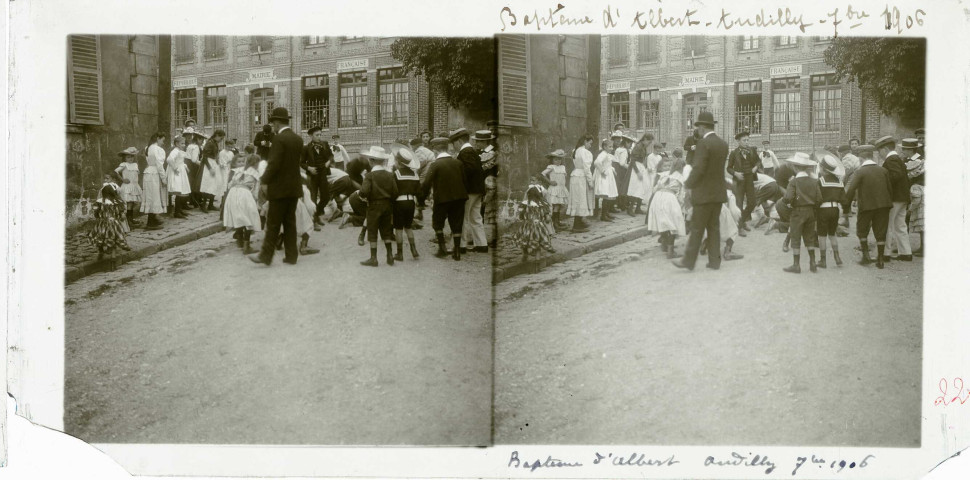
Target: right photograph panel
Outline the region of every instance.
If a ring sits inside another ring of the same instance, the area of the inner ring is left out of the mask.
[[[920,442],[923,301],[926,39],[839,37],[498,35],[499,159],[503,175],[499,180],[498,245],[494,258],[495,344],[493,437],[496,444],[782,445],[918,447]]]

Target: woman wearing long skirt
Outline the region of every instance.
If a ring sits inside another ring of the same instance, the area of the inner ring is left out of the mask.
[[[175,146],[167,158],[167,180],[168,194],[174,196],[172,217],[182,219],[187,218],[184,209],[191,191],[190,181],[185,160],[186,156],[185,149],[186,141],[184,137],[176,137],[174,140]]]
[[[644,163],[646,159],[638,157],[635,160],[630,162],[628,188],[628,192],[627,213],[631,216],[643,213],[641,209],[642,204],[650,198],[653,189],[652,186],[653,179]]]
[[[661,174],[648,209],[647,224],[650,231],[660,233],[662,249],[666,253],[668,258],[676,258],[680,256],[674,252],[674,243],[677,237],[686,235],[686,226],[683,208],[686,190],[684,186],[684,178],[682,173],[685,165],[683,160],[677,160],[671,168],[670,172]]]
[[[257,155],[251,154],[246,158],[245,165],[233,169],[223,217],[223,223],[227,230],[235,230],[237,243],[243,250],[244,255],[257,252],[251,246],[251,234],[261,230],[261,222],[256,201],[258,184],[258,173],[256,169],[260,159]]]
[[[597,203],[601,202],[603,205],[596,205],[593,211],[595,217],[598,210],[601,221],[613,221],[614,217],[608,212],[618,196],[613,165],[614,158],[612,154],[613,150],[612,143],[610,139],[604,139],[601,145],[602,149],[594,163],[593,178],[593,183],[594,197]]]
[[[593,158],[590,150],[594,138],[590,135],[586,135],[579,140],[573,159],[573,169],[570,175],[569,196],[569,201],[566,214],[575,218],[572,231],[576,233],[588,231],[588,226],[582,218],[591,215],[591,210],[588,195],[588,189],[592,187],[592,174],[590,168]]]
[[[166,157],[163,146],[166,136],[165,132],[158,132],[152,136],[152,142],[147,149],[147,165],[143,174],[143,195],[140,212],[148,214],[145,230],[157,230],[162,228],[162,223],[156,216],[166,212],[165,205],[162,199],[162,176],[165,172],[164,166]]]

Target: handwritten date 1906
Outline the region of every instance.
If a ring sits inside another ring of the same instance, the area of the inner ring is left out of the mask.
[[[836,471],[836,474],[846,468],[852,469],[857,468],[865,468],[868,464],[868,460],[875,458],[875,456],[870,454],[863,458],[861,462],[857,463],[853,461],[848,462],[845,460],[836,460],[828,462],[823,458],[813,455],[810,457],[812,465],[816,465],[821,469],[828,463],[829,468]],[[795,476],[797,472],[809,459],[809,457],[801,457],[797,457],[795,468],[792,472],[792,476]]]

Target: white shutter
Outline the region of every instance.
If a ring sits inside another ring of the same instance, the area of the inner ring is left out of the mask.
[[[69,114],[71,123],[100,125],[104,123],[102,89],[101,61],[99,37],[95,35],[69,35],[68,40],[68,74]]]
[[[507,35],[498,35],[499,59],[498,63],[499,73],[499,124],[504,125],[528,127],[532,127],[531,102],[531,76],[529,40],[527,35]]]

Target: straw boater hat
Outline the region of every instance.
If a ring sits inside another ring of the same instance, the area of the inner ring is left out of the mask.
[[[433,138],[429,141],[429,146],[433,147],[437,145],[443,145],[447,146],[450,141],[448,137],[440,135]]]
[[[914,149],[918,148],[918,139],[914,138],[905,138],[901,140],[901,148],[910,149]]]
[[[637,140],[633,137],[631,135],[624,133],[623,135],[622,133],[622,138],[634,144],[637,143]]]
[[[798,166],[807,167],[812,167],[816,166],[816,162],[813,161],[808,154],[801,152],[797,152],[787,160],[790,164]]]
[[[137,156],[139,152],[137,148],[133,147],[129,147],[124,150],[118,153],[117,155],[121,157],[130,156]]]
[[[624,137],[623,132],[619,130],[615,130],[611,135],[611,139],[622,138]]]
[[[826,155],[821,160],[820,165],[823,172],[833,174],[841,179],[845,175],[845,170],[844,165],[835,157],[831,155]]]
[[[208,138],[206,135],[201,132],[196,130],[192,127],[187,127],[183,130],[182,135],[183,137],[192,135],[200,137],[204,139]]]
[[[454,141],[458,138],[464,135],[470,135],[470,132],[465,128],[462,127],[457,129],[450,132],[448,136],[450,141]]]
[[[410,150],[406,148],[402,148],[397,150],[394,155],[396,162],[400,165],[404,165],[412,170],[417,171],[420,167],[420,161],[415,158],[413,154]]]
[[[495,139],[495,137],[490,130],[481,130],[475,131],[471,138],[472,140],[485,141],[489,141]]]
[[[554,151],[546,154],[545,157],[548,158],[554,158],[565,159],[566,155],[566,154],[563,149],[558,149]]]
[[[363,150],[358,153],[362,156],[370,159],[383,160],[388,160],[393,157],[382,147],[378,146],[370,146],[367,150]]]

